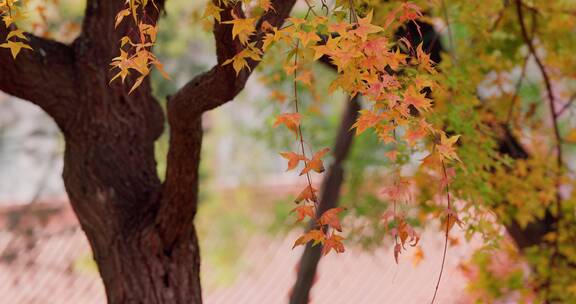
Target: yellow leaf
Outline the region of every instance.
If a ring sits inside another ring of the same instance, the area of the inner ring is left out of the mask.
[[[202,17],[203,18],[213,17],[216,21],[221,22],[221,18],[220,13],[223,9],[222,9],[213,3],[211,2],[209,3],[208,3],[205,9],[204,13]]]
[[[255,32],[255,18],[238,18],[238,19],[222,22],[225,24],[233,24],[232,35],[233,40],[237,36],[242,44],[247,45],[250,35]]]
[[[119,27],[117,26],[123,21],[124,17],[129,16],[131,13],[130,9],[126,8],[128,9],[121,10],[116,16],[115,27]]]
[[[10,41],[10,40],[5,43],[1,44],[0,43],[0,47],[10,49],[12,55],[14,59],[15,59],[21,50],[22,49],[28,49],[32,50],[32,48],[28,45],[22,42],[18,42]]]
[[[16,30],[12,30],[14,31],[9,32],[6,38],[6,40],[8,40],[13,37],[17,37],[26,40],[28,40],[29,39],[25,36],[23,31],[18,29]]]

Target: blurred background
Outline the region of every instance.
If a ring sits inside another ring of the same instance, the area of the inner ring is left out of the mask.
[[[294,172],[285,172],[286,163],[277,153],[292,146],[291,135],[272,131],[273,117],[287,106],[278,101],[278,92],[289,92],[290,83],[270,87],[267,82],[280,66],[256,71],[244,91],[234,101],[206,114],[201,169],[201,201],[196,221],[202,253],[202,280],[205,303],[286,303],[296,278],[302,246],[292,249],[293,242],[306,226],[294,223],[292,200],[305,181]],[[61,178],[63,147],[63,138],[54,122],[35,106],[0,93],[0,296],[9,303],[105,303],[105,294],[89,247],[68,202]],[[384,154],[386,150],[369,131],[354,139],[351,153],[345,162],[345,182],[340,202],[356,215],[353,219],[346,217],[344,223],[348,228],[347,251],[342,255],[331,254],[322,258],[312,291],[312,303],[427,303],[432,297],[441,263],[444,238],[438,225],[417,226],[422,237],[418,246],[407,251],[396,264],[393,256],[393,243],[386,235],[379,216],[388,208],[388,203],[378,195],[390,164]],[[216,63],[213,38],[206,20],[201,18],[205,2],[169,0],[155,50],[172,78],[167,80],[156,74],[151,75],[156,96],[164,104],[166,97],[194,76],[209,69]],[[308,139],[316,147],[333,146],[341,117],[347,102],[346,96],[325,95],[332,71],[319,65],[315,71],[316,89],[303,93],[302,99],[312,118],[305,128]],[[471,295],[467,284],[472,272],[467,263],[484,244],[480,237],[471,236],[461,229],[454,229],[450,238],[446,265],[437,303],[468,303]],[[52,5],[50,1],[30,1],[30,31],[71,42],[78,33],[84,8],[84,1],[61,0]],[[497,75],[488,73],[479,91],[487,97],[498,93]],[[488,267],[508,274],[512,272],[506,255],[493,255]],[[166,134],[157,142],[158,170],[163,177],[167,140]],[[440,19],[429,18],[440,34],[438,43],[446,44],[446,28]],[[294,14],[303,14],[306,6],[300,2]],[[540,94],[527,88],[522,94],[528,97]],[[520,71],[518,66],[507,77],[518,78]],[[511,279],[522,283],[522,274]],[[501,302],[515,303],[514,296]],[[528,75],[538,73],[528,70]]]

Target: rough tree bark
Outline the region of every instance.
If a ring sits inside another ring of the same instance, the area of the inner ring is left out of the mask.
[[[154,142],[163,132],[164,114],[158,102],[152,95],[149,81],[145,80],[139,89],[129,95],[126,87],[117,82],[108,84],[113,75],[108,63],[118,54],[118,40],[130,29],[127,24],[114,29],[114,17],[125,5],[123,1],[88,0],[81,34],[71,46],[27,34],[34,51],[23,51],[15,61],[8,50],[0,51],[0,90],[38,105],[53,118],[63,133],[66,143],[63,178],[72,206],[89,241],[105,287],[109,303],[202,303],[199,275],[200,263],[198,243],[193,223],[198,199],[198,171],[202,138],[201,117],[203,113],[232,100],[243,88],[251,72],[244,71],[237,77],[231,66],[222,67],[221,63],[241,50],[242,46],[232,38],[230,25],[215,24],[214,31],[217,48],[218,64],[209,71],[196,77],[173,95],[168,104],[168,121],[170,128],[170,144],[165,182],[161,183],[157,174],[154,153]],[[266,21],[275,26],[280,26],[291,10],[296,0],[273,0],[274,10],[262,16],[259,24]],[[238,16],[243,14],[240,6],[229,6],[222,13],[223,21],[231,19],[232,9]],[[147,15],[156,23],[163,8],[164,0],[155,0],[161,12],[151,9]],[[8,31],[1,23],[0,37],[5,37]],[[253,39],[258,43],[262,33],[256,33]],[[258,64],[251,61],[252,69]]]

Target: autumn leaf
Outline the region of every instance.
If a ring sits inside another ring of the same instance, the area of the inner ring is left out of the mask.
[[[288,166],[287,171],[291,170],[295,168],[296,168],[300,161],[307,159],[302,155],[294,152],[283,152],[279,154],[284,158],[288,160]]]
[[[342,231],[342,229],[338,216],[339,213],[345,210],[345,208],[341,207],[336,207],[338,208],[333,208],[328,210],[323,213],[319,219],[320,226],[321,225],[327,225],[332,228],[337,230],[338,231]]]
[[[248,62],[249,59],[256,61],[261,61],[261,51],[255,47],[255,43],[250,43],[241,51],[233,57],[223,62],[221,66],[229,65],[227,64],[233,63],[232,64],[237,76],[244,68],[248,68],[250,71],[250,66]]]
[[[8,41],[2,44],[0,44],[0,47],[10,49],[12,55],[15,60],[17,56],[21,50],[22,49],[27,49],[32,50],[32,48],[28,45],[22,42],[17,42],[10,40],[8,40]]]
[[[322,250],[322,255],[327,255],[332,250],[333,250],[337,253],[341,253],[345,252],[345,248],[342,242],[341,241],[345,238],[339,235],[333,234],[328,238],[326,240],[325,238]]]
[[[384,118],[380,115],[379,115],[372,111],[368,110],[360,110],[360,115],[357,120],[352,127],[352,128],[356,128],[356,135],[358,135],[362,133],[366,130],[374,126],[380,122]]]
[[[244,45],[248,44],[249,37],[255,32],[255,18],[238,18],[229,21],[221,22],[224,24],[232,24],[233,28],[232,29],[232,39],[238,37],[239,41]]]
[[[312,170],[318,173],[322,173],[325,169],[322,162],[321,158],[325,156],[330,150],[329,148],[324,148],[319,151],[315,153],[311,160],[307,160],[305,168],[300,172],[300,176],[307,173]]]
[[[450,160],[457,160],[458,162],[462,162],[461,161],[456,153],[456,150],[454,146],[458,140],[460,136],[458,135],[447,137],[442,131],[441,136],[440,143],[436,147],[442,158]]]
[[[297,222],[301,222],[306,216],[313,218],[315,217],[314,206],[310,205],[300,205],[292,210],[291,213],[296,212],[297,218]]]
[[[373,11],[371,11],[363,18],[359,18],[355,29],[351,31],[349,31],[359,37],[362,41],[366,41],[369,34],[377,33],[383,30],[383,28],[371,24],[372,19],[373,15]]]
[[[304,245],[311,241],[313,241],[313,245],[317,245],[317,244],[325,242],[326,239],[323,231],[318,229],[313,229],[315,230],[311,230],[298,238],[295,242],[293,246],[293,249],[298,246],[300,245]]]
[[[432,105],[431,100],[425,97],[425,94],[421,93],[420,93],[416,90],[415,86],[410,86],[406,91],[404,95],[404,103],[414,106],[417,110],[421,112],[424,111],[428,111],[431,107]]]
[[[300,41],[302,47],[305,47],[312,42],[313,43],[315,43],[321,40],[319,36],[313,31],[309,31],[311,32],[300,32],[298,33],[298,37]]]
[[[24,34],[24,31],[19,29],[18,29],[10,31],[7,35],[6,38],[6,40],[12,39],[10,38],[15,37],[25,40],[29,40],[28,39]]]
[[[310,185],[309,185],[303,190],[302,190],[295,200],[296,203],[299,203],[303,201],[317,202],[317,198],[316,194],[317,190]]]
[[[301,114],[297,113],[284,113],[286,114],[281,114],[276,117],[276,120],[273,126],[275,128],[281,125],[284,125],[290,130],[296,134],[298,134],[298,128],[300,124],[301,118]]]
[[[213,17],[215,21],[221,22],[221,17],[220,12],[224,10],[211,2],[210,2],[207,4],[202,17],[203,18]]]

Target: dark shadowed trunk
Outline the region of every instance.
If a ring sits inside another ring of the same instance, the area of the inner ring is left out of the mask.
[[[328,169],[322,184],[320,195],[320,203],[317,217],[332,208],[337,207],[344,176],[343,164],[349,152],[353,142],[354,132],[351,128],[356,121],[360,108],[359,97],[355,97],[346,104],[345,108],[338,131],[336,141],[332,153],[334,157],[334,161]],[[305,304],[309,302],[310,292],[314,283],[318,266],[321,257],[322,245],[312,246],[308,243],[298,265],[298,272],[296,281],[291,291],[290,298],[290,304]]]
[[[201,117],[203,113],[232,100],[243,88],[251,72],[243,70],[238,77],[230,65],[223,67],[222,63],[242,50],[243,46],[232,38],[231,25],[214,24],[218,64],[209,71],[194,78],[169,99],[167,110],[170,140],[165,181],[161,182],[157,174],[154,143],[163,132],[165,118],[159,103],[152,95],[148,78],[132,95],[127,93],[133,79],[125,86],[119,82],[109,83],[115,72],[110,70],[110,62],[119,52],[119,39],[131,30],[127,21],[115,29],[114,18],[125,5],[125,1],[88,0],[81,35],[71,46],[27,34],[34,51],[24,50],[15,61],[8,50],[0,49],[0,90],[38,105],[52,117],[63,132],[66,144],[63,178],[72,206],[89,241],[105,287],[109,303],[160,303],[193,304],[202,303],[199,275],[200,262],[198,242],[193,222],[198,202],[198,172],[202,139]],[[257,27],[266,22],[279,28],[290,12],[296,0],[272,0],[273,9],[260,18]],[[241,5],[223,7],[222,21],[231,20],[233,10],[237,16],[243,16]],[[164,0],[155,0],[160,12],[150,6],[147,15],[149,22],[157,22],[163,8]],[[262,32],[258,30],[253,39],[256,45],[261,45]],[[8,30],[0,22],[0,37],[6,37]],[[250,62],[252,70],[258,63]]]

